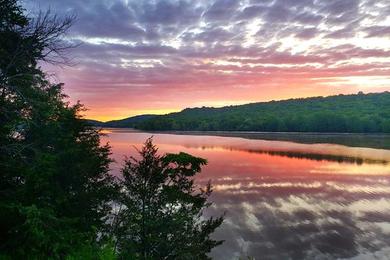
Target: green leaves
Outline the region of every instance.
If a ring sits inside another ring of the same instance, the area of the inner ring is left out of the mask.
[[[172,154],[168,153],[161,159],[163,163],[167,164],[167,165],[171,164],[175,164],[180,171],[178,172],[186,174],[186,176],[192,176],[194,175],[201,170],[201,166],[206,165],[208,161],[202,158],[195,157],[189,154],[182,152],[178,153],[180,154]]]
[[[85,124],[79,115],[83,108],[80,104],[72,106],[65,102],[61,84],[52,84],[36,64],[47,57],[44,48],[50,48],[55,52],[61,36],[68,28],[69,20],[62,21],[54,16],[45,15],[38,21],[33,21],[24,15],[22,9],[15,0],[0,0],[0,159],[0,254],[19,259],[29,258],[33,259],[46,258],[61,259],[87,244],[96,251],[100,249],[99,243],[105,244],[107,229],[107,217],[111,211],[112,203],[117,196],[118,186],[113,177],[109,174],[110,154],[110,146],[100,146],[99,133]]]
[[[139,152],[141,159],[137,160],[133,158],[127,160],[122,171],[124,178],[120,204],[121,208],[116,216],[114,236],[117,242],[117,249],[123,258],[134,256],[141,259],[188,258],[203,259],[207,258],[207,253],[214,247],[222,243],[209,238],[215,229],[219,227],[223,221],[223,217],[206,219],[202,218],[203,210],[210,206],[208,199],[211,194],[211,184],[202,189],[195,185],[193,178],[208,161],[185,153],[173,154],[168,154],[161,156],[157,155],[157,150],[150,137]]]
[[[187,109],[180,112],[155,117],[136,123],[135,128],[147,130],[173,130],[196,131],[256,131],[316,132],[371,133],[376,132],[389,133],[390,109],[390,92],[376,93],[352,95],[342,95],[326,97],[319,97],[300,99],[294,99],[270,102],[255,103],[243,105],[218,108],[207,108],[207,107]]]
[[[206,253],[221,242],[210,239],[210,235],[222,222],[222,218],[201,219],[202,211],[210,205],[207,200],[211,193],[210,185],[202,190],[195,185],[193,178],[207,161],[184,153],[159,156],[151,138],[146,141],[144,147],[139,152],[142,159],[129,158],[123,169],[123,180],[117,180],[108,172],[111,161],[109,144],[101,146],[99,133],[82,120],[80,115],[84,108],[80,103],[73,106],[64,100],[65,96],[62,91],[62,84],[52,84],[37,65],[41,61],[48,61],[46,49],[53,53],[60,54],[64,47],[59,44],[61,36],[71,24],[70,19],[60,20],[55,16],[50,17],[48,13],[32,23],[15,0],[0,0],[0,259],[115,259],[117,253],[124,258],[158,259],[163,258],[207,258]]]

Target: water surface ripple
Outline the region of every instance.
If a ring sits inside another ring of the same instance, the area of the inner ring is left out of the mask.
[[[360,145],[355,142],[353,146],[334,143],[303,143],[281,140],[248,139],[239,137],[161,134],[154,133],[154,141],[161,153],[182,151],[208,159],[209,163],[196,179],[201,186],[211,179],[214,187],[212,198],[214,206],[205,213],[214,216],[226,211],[226,220],[220,229],[214,234],[215,238],[225,240],[224,244],[212,251],[211,256],[216,259],[233,259],[249,256],[259,259],[389,259],[390,253],[390,149],[364,147],[370,140],[363,140]],[[107,130],[107,136],[103,138],[103,142],[109,141],[113,149],[113,155],[118,163],[112,165],[113,174],[119,174],[119,166],[125,155],[135,155],[134,145],[138,147],[152,134],[122,130]]]

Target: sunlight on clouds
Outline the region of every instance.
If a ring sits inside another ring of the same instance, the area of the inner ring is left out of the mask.
[[[236,62],[225,60],[211,60],[210,63],[213,64],[217,65],[221,65],[225,66],[232,65],[236,66],[241,67],[242,64],[240,62]]]
[[[353,37],[355,38],[340,40],[340,44],[353,44],[362,48],[369,49],[389,50],[390,50],[390,39],[389,37],[385,38],[381,37],[380,39],[373,37],[373,38]]]
[[[121,67],[126,68],[131,67],[148,68],[152,68],[156,66],[157,65],[163,65],[162,61],[158,59],[133,59],[129,60],[127,59],[121,58]]]
[[[157,110],[167,108],[159,100],[166,100],[177,103],[177,109],[195,106],[199,103],[218,106],[242,104],[242,100],[260,101],[321,95],[355,93],[362,89],[366,91],[379,91],[390,90],[390,77],[384,76],[389,73],[390,31],[390,18],[387,0],[337,1],[252,1],[248,0],[198,1],[157,0],[149,1],[123,0],[119,2],[96,0],[93,5],[80,4],[76,1],[59,1],[38,0],[25,2],[26,9],[33,13],[38,9],[50,8],[65,16],[69,10],[77,10],[77,20],[66,39],[81,45],[73,51],[77,68],[63,70],[58,73],[60,81],[66,82],[65,90],[70,96],[78,98],[89,107],[95,109],[105,105],[104,98],[96,98],[97,95],[112,97],[114,88],[117,98],[129,100],[122,103],[122,111],[128,111],[127,103],[134,109],[143,105],[152,106]],[[148,91],[141,92],[139,86],[148,86],[159,99],[153,99]],[[198,95],[181,95],[187,91]],[[115,115],[118,111],[106,106]],[[181,98],[179,104],[176,99],[178,94]]]
[[[179,49],[182,45],[182,41],[178,38],[173,38],[171,39],[162,41],[163,44],[167,46],[174,47],[172,48]]]
[[[123,40],[124,39],[114,38],[90,37],[86,37],[79,36],[70,38],[72,40],[79,40],[83,42],[92,44],[97,45],[111,44],[130,45],[135,45],[136,43],[135,41]]]
[[[246,28],[245,39],[243,43],[243,47],[248,47],[252,45],[257,43],[256,40],[256,35],[259,29],[263,23],[262,24],[262,20],[257,18],[258,19],[255,19],[246,25]]]
[[[373,88],[388,87],[389,85],[390,80],[390,76],[353,76],[349,77],[338,77],[332,78],[333,80],[333,84],[336,85],[336,84],[342,86],[342,85],[347,86],[352,86],[357,87],[360,89],[364,89],[369,90]]]
[[[357,57],[353,57],[347,61],[338,61],[328,67],[332,67],[337,68],[338,66],[347,64],[354,65],[358,65],[371,64],[375,65],[376,64],[382,64],[384,65],[389,64],[390,66],[390,62],[388,58],[389,57],[366,57],[368,58],[360,57],[362,58]]]

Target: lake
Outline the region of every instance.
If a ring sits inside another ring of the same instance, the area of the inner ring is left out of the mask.
[[[296,134],[287,138],[281,134],[254,134],[255,138],[242,134],[218,134],[219,136],[195,133],[190,135],[181,133],[177,134],[146,133],[122,129],[107,129],[102,141],[110,143],[116,163],[112,165],[112,174],[119,174],[120,165],[126,155],[136,155],[134,147],[141,147],[143,142],[152,134],[161,154],[168,152],[184,152],[208,159],[208,164],[197,177],[197,182],[202,186],[210,179],[215,189],[211,198],[214,204],[205,214],[216,216],[226,211],[226,220],[214,235],[215,238],[225,240],[224,244],[214,249],[210,255],[216,259],[236,259],[247,256],[262,259],[390,259],[390,149],[388,148],[389,136],[360,136],[348,135],[318,136],[318,142],[315,135]],[[352,138],[354,142],[347,141]]]

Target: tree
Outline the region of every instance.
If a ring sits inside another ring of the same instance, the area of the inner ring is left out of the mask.
[[[192,178],[207,161],[183,153],[176,155],[170,154],[160,157],[156,155],[157,150],[149,139],[141,153],[144,158],[137,165],[128,160],[124,169],[124,179],[121,184],[109,173],[110,149],[108,145],[100,146],[100,133],[79,116],[84,107],[80,104],[70,105],[62,91],[63,84],[52,84],[39,66],[39,62],[66,63],[67,59],[64,53],[70,47],[61,39],[73,22],[72,17],[61,19],[49,12],[42,13],[34,19],[27,18],[16,0],[0,0],[0,197],[0,258],[31,259],[115,259],[117,252],[122,256],[135,256],[142,258],[162,256],[187,258],[191,256],[206,257],[206,253],[221,242],[210,239],[210,235],[222,222],[222,218],[201,220],[203,210],[210,205],[207,200],[212,191],[209,184],[206,189],[196,193]],[[114,205],[122,205],[113,227],[110,223]],[[112,233],[116,243],[113,250],[110,240]],[[166,127],[167,123],[163,121],[162,126]]]
[[[386,108],[390,106],[390,92],[384,92],[382,93],[376,93],[352,95],[343,95],[324,97],[317,97],[301,99],[296,99],[268,102],[262,102],[236,106],[217,108],[193,108],[165,115],[161,115],[137,122],[132,127],[145,130],[185,130],[242,131],[275,131],[298,132],[341,132],[345,133],[358,132],[365,132],[369,133],[376,132],[390,133],[386,123],[390,118],[390,110]]]
[[[52,84],[37,64],[45,61],[55,63],[67,61],[63,53],[70,47],[61,38],[73,22],[71,17],[61,19],[47,12],[41,14],[33,20],[25,16],[22,9],[15,0],[0,0],[0,226],[0,255],[15,258],[62,258],[86,247],[99,249],[98,242],[105,238],[107,218],[117,187],[113,177],[109,174],[110,150],[108,146],[100,146],[99,132],[85,124],[79,115],[83,108],[81,104],[71,105],[65,100],[66,96],[62,93],[62,84]]]
[[[192,156],[186,153],[158,155],[158,150],[153,144],[150,137],[145,143],[144,147],[139,152],[141,159],[137,160],[133,157],[127,159],[122,170],[123,176],[123,191],[118,212],[116,218],[115,233],[118,253],[124,258],[151,259],[206,259],[209,251],[214,247],[222,243],[222,241],[216,241],[210,238],[211,233],[223,222],[223,217],[202,219],[203,211],[212,204],[207,201],[212,191],[210,183],[203,189],[197,190],[193,177],[201,170],[201,166],[206,164],[206,160]]]

